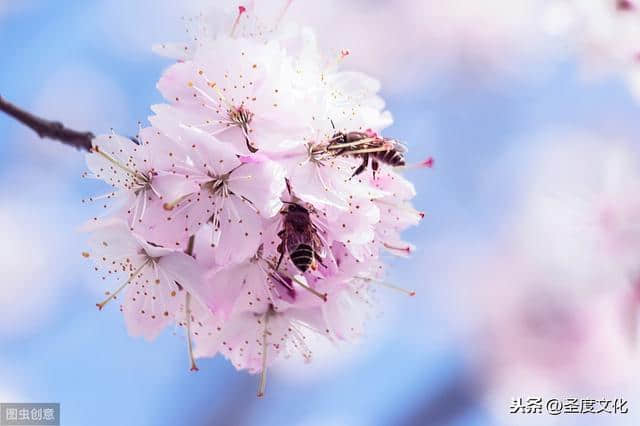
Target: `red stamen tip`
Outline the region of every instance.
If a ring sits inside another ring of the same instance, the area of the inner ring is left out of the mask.
[[[420,212],[418,213],[421,219],[423,219],[425,217],[425,213],[424,212]]]
[[[422,164],[424,167],[431,168],[434,166],[434,161],[433,157],[428,157],[427,159],[422,162]]]
[[[193,365],[190,369],[190,371],[199,371],[199,368],[197,366]]]
[[[409,293],[409,297],[410,296],[412,297],[416,295],[416,292],[414,291],[410,291]]]
[[[99,303],[96,303],[96,305],[99,311],[101,311],[103,307],[104,306]]]
[[[349,55],[350,53],[351,52],[347,49],[342,49],[340,53],[341,57],[342,58],[343,58]]]
[[[241,5],[238,8],[239,15],[240,15],[246,12],[246,7],[245,7]]]

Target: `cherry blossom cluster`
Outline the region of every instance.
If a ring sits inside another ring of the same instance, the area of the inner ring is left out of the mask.
[[[88,176],[106,181],[115,189],[98,198],[109,213],[89,221],[90,250],[83,255],[92,259],[103,280],[119,280],[119,286],[111,284],[100,309],[117,298],[130,335],[153,339],[170,325],[186,331],[192,371],[197,369],[194,358],[224,355],[239,369],[263,374],[259,393],[263,393],[266,368],[278,358],[297,353],[310,360],[309,335],[320,335],[337,342],[361,337],[372,307],[370,287],[385,284],[382,252],[406,257],[414,247],[401,239],[400,231],[419,222],[424,214],[413,208],[414,186],[402,176],[405,147],[380,133],[393,122],[381,99],[377,81],[361,73],[339,70],[346,51],[329,58],[320,53],[312,31],[282,24],[282,14],[270,26],[257,19],[251,6],[242,6],[217,32],[197,31],[191,43],[163,44],[156,49],[177,60],[162,74],[157,86],[167,103],[152,106],[151,127],[141,128],[135,139],[112,134],[96,137],[87,158]],[[431,166],[431,159],[417,165]]]

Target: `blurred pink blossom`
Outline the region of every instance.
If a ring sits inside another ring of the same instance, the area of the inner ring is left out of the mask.
[[[576,51],[582,62],[584,75],[590,78],[611,74],[619,76],[628,83],[634,95],[640,98],[640,9],[636,0],[552,0],[545,14],[546,31],[565,40],[572,50]]]

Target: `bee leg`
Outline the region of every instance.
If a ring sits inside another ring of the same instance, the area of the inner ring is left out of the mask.
[[[340,133],[335,133],[328,141],[329,144],[342,143],[344,139],[343,135]]]
[[[285,178],[286,187],[289,194],[290,196],[292,193],[292,192],[289,180],[288,178]]]
[[[326,268],[326,266],[323,262],[321,257],[316,253],[314,253],[315,260],[321,265],[325,268]]]
[[[367,168],[369,160],[369,154],[364,154],[363,156],[363,160],[361,164],[355,171],[351,177],[352,178],[358,175],[364,171]]]
[[[376,159],[372,159],[372,163],[371,163],[373,175],[374,180],[376,177],[376,173],[379,167],[379,163]]]
[[[277,250],[280,254],[280,256],[275,268],[275,272],[276,271],[278,270],[284,256],[283,242],[282,244],[282,242],[278,245]]]

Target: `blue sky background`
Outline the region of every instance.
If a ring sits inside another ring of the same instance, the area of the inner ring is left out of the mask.
[[[392,260],[392,280],[419,292],[415,299],[380,290],[384,316],[372,327],[371,334],[347,359],[305,378],[291,378],[279,370],[270,374],[266,399],[255,399],[256,377],[238,372],[224,359],[202,360],[198,374],[189,373],[185,341],[169,331],[152,343],[128,337],[117,308],[98,312],[94,305],[99,296],[98,280],[81,257],[85,237],[76,229],[96,209],[81,204],[82,197],[99,192],[105,187],[79,178],[84,168],[83,154],[66,147],[50,148],[6,117],[0,118],[0,210],[12,211],[15,203],[32,208],[28,223],[42,238],[32,243],[44,246],[57,269],[54,285],[45,278],[36,284],[26,271],[23,283],[1,283],[18,289],[17,306],[41,286],[54,286],[53,295],[40,302],[52,306],[42,321],[22,332],[0,334],[0,390],[30,402],[61,402],[64,426],[149,425],[383,425],[446,424],[431,411],[435,400],[454,425],[492,425],[492,420],[480,401],[483,393],[471,390],[476,373],[468,363],[466,343],[454,329],[456,309],[442,309],[439,295],[450,283],[434,251],[448,240],[489,240],[506,219],[511,204],[518,198],[513,183],[519,170],[504,159],[542,129],[582,127],[625,133],[638,130],[638,109],[623,84],[614,79],[585,83],[578,76],[577,67],[570,58],[548,64],[544,77],[516,76],[476,79],[467,65],[450,69],[411,91],[384,94],[396,121],[388,133],[406,142],[415,161],[432,154],[436,160],[435,169],[410,173],[419,191],[415,204],[428,213],[422,225],[406,234],[420,249],[411,260]],[[98,28],[94,2],[41,0],[0,18],[0,95],[21,106],[99,134],[112,127],[121,134],[136,134],[138,120],[145,121],[151,104],[162,101],[154,85],[168,61],[151,55],[128,55],[115,48]],[[42,307],[25,314],[26,321],[46,310]]]

